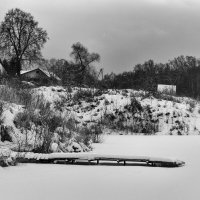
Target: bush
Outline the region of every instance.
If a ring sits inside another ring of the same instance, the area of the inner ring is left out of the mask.
[[[83,89],[79,90],[74,94],[73,99],[75,101],[82,100],[86,100],[92,98],[93,98],[93,94],[91,90],[86,90]]]
[[[70,140],[74,138],[78,142],[82,143],[89,147],[92,141],[98,142],[100,139],[100,134],[99,130],[95,128],[93,133],[89,128],[77,128],[75,121],[72,117],[66,121],[59,115],[55,115],[55,114],[51,109],[49,103],[45,103],[41,98],[36,98],[36,101],[34,101],[26,107],[23,112],[18,113],[15,117],[14,122],[16,127],[20,128],[23,135],[24,135],[23,140],[19,142],[19,146],[20,146],[19,150],[31,149],[27,147],[30,146],[30,142],[28,138],[30,134],[35,138],[34,140],[33,147],[32,151],[39,153],[49,153],[51,145],[54,140],[56,133],[58,136],[58,143],[65,143],[67,144]],[[33,143],[33,138],[32,141]]]
[[[196,104],[197,103],[193,100],[189,100],[188,102],[187,100],[187,104],[189,104],[189,106],[188,110],[192,113],[194,111]]]
[[[60,96],[60,99],[55,101],[54,102],[54,106],[55,110],[57,110],[61,112],[62,112],[67,102],[68,103],[70,99],[70,97],[67,98],[63,96]]]
[[[92,133],[90,129],[86,127],[82,127],[84,128],[79,128],[78,132],[77,130],[78,133],[75,138],[78,143],[83,143],[87,146],[90,146],[92,142]]]
[[[172,102],[181,103],[181,100],[175,96],[169,95],[162,92],[156,92],[154,95],[154,97],[161,100],[172,101]]]
[[[0,139],[2,142],[7,141],[13,142],[12,141],[12,137],[10,135],[10,130],[8,126],[3,125],[3,121],[4,121],[3,115],[5,103],[1,102],[0,103]]]
[[[32,99],[32,95],[29,89],[22,89],[17,91],[17,95],[19,98],[19,104],[25,105],[26,106],[31,103]]]
[[[100,125],[93,125],[90,127],[92,134],[92,142],[95,143],[101,143],[103,139],[102,137],[102,133],[103,133],[102,129]]]
[[[33,152],[38,153],[48,153],[50,152],[50,148],[52,141],[53,136],[54,136],[53,132],[51,132],[48,126],[42,125],[40,131],[41,144],[40,142],[38,146],[37,144],[33,150]]]
[[[158,130],[158,126],[159,120],[154,119],[152,115],[151,107],[149,106],[142,107],[142,105],[136,99],[132,98],[131,103],[124,106],[124,111],[121,111],[117,109],[114,114],[112,113],[105,113],[101,122],[101,123],[109,128],[121,131],[126,131],[128,134],[129,130],[132,133],[143,133],[147,135],[148,134],[154,134],[159,131]]]
[[[32,99],[32,96],[29,89],[21,89],[13,88],[7,85],[1,85],[0,88],[0,100],[5,101],[12,103],[15,103],[21,105],[26,105],[30,103]]]
[[[136,98],[131,98],[131,103],[129,107],[129,111],[133,113],[134,115],[134,113],[143,111],[142,105],[140,103]]]
[[[24,141],[20,141],[20,145],[29,146],[30,141],[28,141],[28,133],[30,132],[31,135],[35,137],[33,147],[34,145],[34,150],[32,151],[43,153],[48,153],[51,142],[50,142],[53,136],[53,133],[57,127],[61,125],[62,121],[63,120],[59,117],[54,115],[54,114],[50,109],[50,105],[47,103],[41,101],[41,103],[38,98],[37,101],[31,103],[27,105],[26,110],[25,108],[23,112],[18,113],[15,117],[14,122],[16,126],[16,127],[20,128],[25,137]]]
[[[24,110],[23,112],[19,112],[15,117],[14,119],[14,123],[17,128],[24,128],[30,130],[31,130],[31,126],[33,122],[36,126],[41,125],[41,122],[38,115],[36,115],[33,111],[29,110]]]
[[[100,125],[92,125],[92,126],[88,128],[89,127],[82,127],[77,130],[78,134],[76,137],[76,140],[79,142],[83,143],[87,146],[90,146],[92,142],[93,143],[98,143],[102,142],[102,133],[103,133]]]
[[[0,138],[2,142],[7,141],[12,142],[12,138],[9,133],[9,128],[7,126],[1,125],[0,126],[0,135],[1,137]]]

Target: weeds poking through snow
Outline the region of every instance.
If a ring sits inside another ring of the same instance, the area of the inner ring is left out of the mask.
[[[78,101],[83,100],[87,101],[92,98],[93,98],[94,95],[93,94],[91,90],[79,90],[74,94],[73,99],[74,101]]]

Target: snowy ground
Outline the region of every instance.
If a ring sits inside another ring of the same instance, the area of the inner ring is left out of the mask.
[[[59,137],[56,136],[61,135],[62,127],[66,127],[64,132],[68,134],[78,126],[83,131],[87,131],[82,129],[84,127],[90,128],[90,132],[95,134],[103,132],[106,133],[131,134],[141,133],[145,134],[168,135],[200,135],[200,102],[186,97],[177,97],[166,95],[157,94],[157,98],[150,96],[147,92],[128,89],[126,90],[106,90],[104,91],[87,88],[72,88],[71,93],[67,89],[59,86],[55,87],[40,87],[32,90],[32,105],[26,109],[25,106],[3,102],[3,108],[2,115],[3,125],[11,137],[16,149],[19,147],[19,143],[25,143],[28,150],[31,151],[36,143],[41,143],[42,139],[37,137],[38,130],[42,130],[41,123],[35,122],[34,118],[44,119],[44,113],[50,112],[52,116],[55,115],[55,124],[54,136],[51,141],[56,144],[51,145],[52,152],[63,151],[73,152],[75,148],[79,151],[84,151],[88,150],[89,144],[83,145],[83,138],[75,139],[80,134],[78,130],[72,133],[71,140],[62,144],[62,148],[58,146]],[[28,118],[33,119],[28,123],[31,127],[24,129],[23,125]],[[50,110],[41,103],[48,102],[50,105]],[[5,91],[8,86],[3,86]],[[34,113],[30,110],[37,110]],[[29,118],[26,113],[30,113]],[[18,114],[23,111],[24,114]],[[62,122],[60,125],[57,121]],[[19,116],[26,116],[22,118]]]
[[[156,156],[170,158],[177,158],[186,162],[186,166],[178,168],[165,168],[137,166],[129,166],[97,165],[93,166],[83,165],[73,165],[21,164],[16,167],[0,168],[0,199],[7,200],[53,200],[58,199],[81,200],[123,200],[121,199],[132,200],[134,199],[139,200],[189,200],[187,199],[195,200],[199,199],[200,193],[199,184],[200,186],[200,175],[199,171],[200,167],[200,136],[131,136],[117,135],[115,136],[107,136],[103,144],[99,144],[95,145],[95,153],[138,155]]]
[[[156,134],[163,135],[178,135],[176,134],[185,135],[192,134],[196,135],[200,134],[200,103],[190,98],[183,97],[165,96],[168,100],[151,97],[144,97],[145,92],[128,89],[126,90],[111,90],[105,91],[102,94],[96,95],[92,98],[79,99],[78,101],[68,97],[77,94],[78,88],[73,88],[71,93],[67,92],[67,90],[61,87],[39,87],[34,90],[34,94],[42,96],[46,101],[50,102],[55,113],[60,112],[56,107],[57,102],[62,102],[59,104],[59,109],[63,109],[62,114],[64,118],[69,117],[74,118],[77,124],[85,126],[93,125],[98,122],[101,123],[106,119],[110,121],[110,125],[117,124],[119,130],[120,127],[119,122],[123,125],[124,129],[139,126],[137,133],[145,133],[139,128],[143,127],[147,128],[149,121],[157,127]],[[135,104],[130,107],[133,96],[134,96],[140,103],[143,108],[149,107],[148,116],[151,118],[145,117],[144,111],[135,113],[130,109],[137,106]],[[91,92],[91,89],[82,88],[83,91]]]

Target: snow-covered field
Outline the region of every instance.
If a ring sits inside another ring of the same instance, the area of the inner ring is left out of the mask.
[[[34,94],[41,95],[47,102],[51,102],[52,108],[54,104],[54,113],[58,112],[55,107],[56,102],[62,102],[62,114],[66,119],[66,115],[72,117],[76,120],[77,124],[87,126],[100,122],[105,119],[109,120],[110,124],[121,122],[124,129],[137,126],[142,127],[142,123],[145,129],[148,125],[147,121],[150,120],[157,128],[156,134],[163,135],[189,135],[193,134],[196,135],[200,134],[200,103],[190,98],[180,97],[168,96],[169,100],[158,99],[151,96],[144,98],[145,92],[143,91],[138,91],[130,89],[124,90],[108,90],[101,94],[88,99],[87,97],[75,101],[73,98],[68,98],[74,96],[79,91],[78,88],[73,88],[72,92],[68,94],[67,90],[62,87],[40,87],[34,90]],[[130,106],[133,96],[140,103],[144,110],[147,106],[150,119],[146,118],[144,113],[131,111],[131,108],[137,107],[135,104]],[[92,92],[92,89],[82,88],[82,91]],[[141,130],[137,130],[137,133],[145,133]],[[60,103],[59,105],[59,109],[61,109]]]
[[[45,123],[41,122],[46,118],[45,113],[49,112],[48,122],[51,119],[54,123],[47,124],[51,127],[53,134],[49,151],[61,152],[87,151],[91,149],[92,139],[95,140],[96,136],[102,133],[108,134],[113,133],[123,134],[166,135],[200,135],[200,102],[191,98],[183,97],[178,97],[160,94],[153,96],[144,91],[138,91],[130,89],[120,90],[100,90],[88,88],[71,88],[71,90],[60,86],[55,87],[52,86],[48,87],[41,87],[32,89],[31,92],[32,97],[29,106],[2,101],[3,109],[0,119],[2,119],[4,128],[12,140],[13,149],[17,150],[22,147],[28,151],[32,151],[36,146],[41,145],[42,140],[38,133],[47,129],[40,125]],[[89,131],[92,136],[88,142],[84,139],[84,135],[81,131],[85,132]],[[9,88],[5,85],[3,91]],[[45,134],[42,137],[44,140]],[[77,137],[82,135],[82,137]]]
[[[177,168],[166,168],[138,166],[90,165],[66,165],[34,164],[21,164],[15,167],[0,168],[0,199],[5,200],[53,200],[57,199],[82,200],[134,200],[187,200],[198,200],[200,195],[200,175],[199,171],[200,167],[200,136],[141,136],[119,135],[113,135],[111,136],[106,136],[104,143],[95,145],[94,153],[99,153],[129,155],[145,155],[158,157],[177,158],[186,162],[185,166]]]

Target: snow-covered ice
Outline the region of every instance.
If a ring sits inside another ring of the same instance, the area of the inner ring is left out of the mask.
[[[42,164],[20,164],[16,167],[0,168],[0,199],[5,200],[52,200],[59,199],[82,200],[119,200],[123,199],[130,200],[162,200],[198,200],[200,195],[199,184],[200,186],[200,175],[199,171],[200,167],[200,136],[142,136],[120,135],[111,135],[105,137],[104,143],[95,145],[94,153],[105,154],[138,155],[172,158],[177,158],[186,162],[185,166],[177,168],[165,168],[155,167],[133,166],[95,165],[64,165]]]

